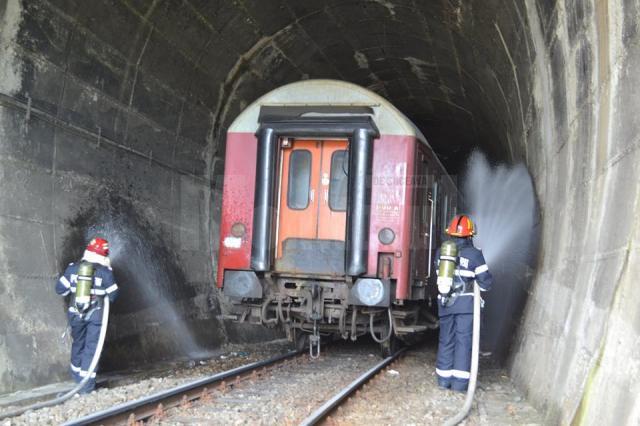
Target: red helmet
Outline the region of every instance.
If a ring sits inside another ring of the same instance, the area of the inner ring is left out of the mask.
[[[466,215],[462,214],[463,215],[456,215],[450,223],[449,227],[445,231],[448,235],[458,237],[470,237],[475,235],[475,228],[474,224],[470,218]]]
[[[93,238],[90,242],[87,247],[87,251],[95,253],[102,256],[108,256],[109,252],[108,241],[102,238]]]

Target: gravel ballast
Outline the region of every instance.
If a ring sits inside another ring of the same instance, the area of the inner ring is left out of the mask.
[[[171,365],[167,365],[160,369],[156,368],[152,371],[144,371],[108,380],[109,387],[102,387],[87,395],[78,395],[59,405],[25,413],[20,416],[0,421],[0,426],[37,425],[57,425],[119,404],[146,396],[219,372],[228,370],[239,366],[266,359],[291,350],[291,346],[285,341],[278,341],[265,344],[241,345],[229,345],[222,348],[216,356],[206,360],[181,362]],[[0,413],[12,410],[16,406],[5,406],[0,408]]]
[[[248,425],[297,424],[345,386],[380,361],[377,344],[363,342],[338,342],[326,348],[319,359],[313,360],[305,354],[267,370],[255,377],[212,390],[210,399],[165,411],[164,416],[154,422],[166,425]],[[465,394],[438,389],[435,373],[436,345],[426,345],[409,351],[396,362],[384,370],[332,414],[326,424],[355,425],[406,425],[439,424],[455,414],[462,406]],[[57,424],[131,400],[143,397],[208,375],[267,358],[291,349],[284,341],[275,344],[246,347],[235,346],[211,359],[160,373],[154,372],[151,377],[132,376],[111,388],[102,388],[91,394],[77,397],[59,406],[47,408],[2,421],[1,426],[33,424],[44,425]],[[502,370],[490,367],[488,362],[482,361],[476,395],[470,415],[463,423],[467,425],[488,424],[542,424],[543,417],[527,403]]]
[[[319,359],[313,360],[306,354],[273,369],[252,381],[243,381],[237,386],[224,392],[217,390],[213,392],[211,403],[195,403],[192,407],[170,410],[160,423],[168,425],[248,425],[297,424],[316,408],[360,375],[380,361],[377,355],[377,347],[373,345],[338,342],[330,347],[326,346]]]
[[[410,351],[367,384],[356,397],[352,398],[332,416],[336,424],[353,425],[365,424],[404,425],[434,425],[441,424],[454,415],[462,408],[466,394],[438,388],[435,372],[436,347],[432,346]],[[536,410],[526,402],[520,393],[516,390],[503,370],[489,367],[487,362],[481,361],[477,388],[469,417],[461,425],[494,425],[498,424],[519,425],[543,424],[542,418]]]
[[[251,382],[242,382],[235,388],[223,392],[215,391],[211,402],[194,404],[189,407],[181,407],[167,412],[159,423],[165,425],[248,425],[297,424],[336,393],[379,361],[377,346],[372,344],[352,344],[342,343],[334,346],[318,360],[310,360],[305,356],[286,366],[278,368]],[[410,351],[378,375],[332,414],[326,424],[351,425],[408,425],[441,424],[456,413],[463,405],[465,394],[437,388],[435,372],[436,347],[425,346]],[[511,383],[503,370],[491,368],[483,362],[477,391],[470,415],[462,424],[470,425],[519,424],[543,424],[540,414],[529,405]]]

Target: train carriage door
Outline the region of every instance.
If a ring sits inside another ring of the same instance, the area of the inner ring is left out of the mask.
[[[318,221],[318,238],[326,240],[339,240],[344,241],[346,228],[347,194],[348,174],[348,160],[347,141],[337,140],[323,141],[320,187],[319,193],[320,195]]]
[[[316,193],[319,179],[321,152],[321,142],[313,140],[295,140],[290,148],[282,149],[279,205],[278,218],[276,259],[282,256],[283,248],[283,242],[288,238],[312,239],[316,237],[316,226],[318,207],[318,198]]]
[[[347,140],[294,140],[290,146],[282,149],[278,214],[276,237],[275,267],[277,271],[331,275],[344,275],[344,261],[347,195]]]

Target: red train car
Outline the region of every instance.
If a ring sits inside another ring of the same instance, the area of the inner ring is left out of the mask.
[[[419,130],[399,111],[385,99],[361,87],[345,82],[329,80],[307,80],[283,86],[265,95],[244,110],[228,129],[227,139],[217,283],[233,306],[232,316],[236,320],[283,326],[291,339],[310,342],[312,353],[319,352],[320,334],[332,334],[353,340],[370,333],[388,352],[396,336],[402,339],[438,325],[433,312],[436,289],[432,258],[443,237],[446,220],[455,213],[458,200],[456,187]]]

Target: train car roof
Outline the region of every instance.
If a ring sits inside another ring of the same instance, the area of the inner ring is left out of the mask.
[[[264,107],[306,107],[305,109],[317,107],[316,115],[343,115],[346,107],[352,110],[361,110],[353,113],[359,115],[366,114],[372,116],[381,134],[388,135],[406,135],[413,136],[428,145],[426,139],[420,130],[401,112],[387,100],[371,91],[357,85],[343,81],[323,79],[315,79],[296,82],[282,86],[264,95],[247,107],[234,121],[229,128],[228,132],[256,132],[259,126],[261,111]]]

